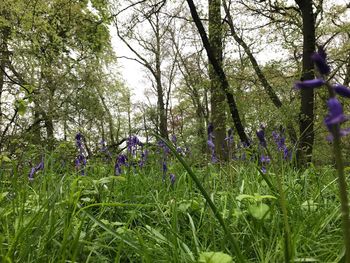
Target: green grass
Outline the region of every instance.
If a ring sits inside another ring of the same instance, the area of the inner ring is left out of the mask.
[[[71,167],[59,168],[51,156],[47,156],[45,170],[37,173],[34,181],[29,183],[26,173],[18,171],[11,175],[9,170],[1,169],[0,176],[0,262],[196,262],[204,251],[223,252],[236,258],[222,229],[204,198],[185,170],[176,159],[172,159],[168,171],[176,174],[177,180],[173,188],[168,179],[162,183],[161,166],[155,156],[143,170],[131,169],[120,177],[113,176],[113,164],[108,164],[95,160],[90,160],[87,169],[87,176],[81,176]],[[238,242],[239,247],[245,257],[251,262],[284,262],[284,224],[277,194],[273,193],[261,177],[254,164],[235,162],[220,168],[212,165],[198,166],[191,166],[222,216],[230,232]],[[269,167],[269,177],[276,186],[276,176],[280,176],[286,196],[289,223],[291,228],[291,243],[295,262],[338,262],[343,255],[343,243],[335,171],[329,167],[317,168],[312,167],[302,172],[297,172],[287,167]]]

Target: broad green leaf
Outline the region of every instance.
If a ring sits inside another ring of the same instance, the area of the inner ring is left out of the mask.
[[[249,206],[248,209],[249,213],[255,218],[259,220],[263,219],[267,219],[270,218],[270,207],[267,205],[263,203],[259,203],[261,204],[257,204]]]
[[[229,255],[222,252],[202,252],[200,255],[198,262],[201,263],[232,263],[233,261],[232,257]]]

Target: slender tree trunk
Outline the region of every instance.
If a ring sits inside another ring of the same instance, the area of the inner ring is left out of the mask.
[[[213,67],[210,63],[209,67],[210,89],[211,96],[210,100],[211,108],[211,121],[214,127],[215,141],[215,149],[219,160],[228,160],[228,152],[227,147],[225,142],[226,132],[226,112],[225,108],[226,104],[225,99],[225,94],[222,87],[222,83],[219,77],[213,68]],[[222,55],[222,35],[221,12],[221,0],[209,0],[209,42],[212,49],[213,54],[219,65],[222,67],[223,58]]]
[[[99,96],[102,103],[102,105],[107,115],[109,130],[110,144],[115,144],[114,131],[114,126],[113,117],[105,101],[105,99],[102,94],[101,91],[98,90],[98,87],[96,90]]]
[[[299,119],[299,125],[300,135],[299,144],[297,152],[297,162],[299,167],[311,162],[314,139],[314,89],[301,89],[301,105]],[[303,50],[302,73],[301,80],[305,80],[314,79],[314,67],[313,62],[310,57],[315,50],[316,39],[315,41],[315,20],[313,10],[313,0],[295,0],[301,10],[303,26],[302,28],[303,38]]]
[[[237,106],[237,105],[233,96],[229,90],[229,84],[226,75],[223,70],[221,65],[219,64],[214,55],[206,33],[202,23],[200,19],[193,1],[191,0],[187,0],[191,13],[193,19],[195,23],[200,35],[205,49],[210,62],[213,68],[219,77],[221,84],[221,88],[223,89],[230,111],[232,119],[236,129],[241,141],[247,143],[245,144],[250,145],[249,140],[244,130]]]
[[[160,134],[163,138],[168,139],[167,121],[166,117],[164,97],[164,92],[162,84],[161,73],[161,48],[159,31],[159,19],[157,15],[156,17],[157,21],[156,22],[156,49],[155,58],[156,68],[155,72],[156,76],[156,84],[157,96],[158,106],[159,124],[159,128]]]
[[[54,129],[53,118],[54,106],[53,102],[54,98],[55,89],[50,87],[49,89],[49,93],[48,112],[44,113],[43,112],[45,126],[46,130],[48,146],[49,149],[52,150],[54,146]]]
[[[260,82],[266,93],[276,108],[281,109],[283,105],[281,101],[270,84],[265,75],[261,69],[258,63],[246,42],[237,33],[234,26],[232,17],[226,2],[226,0],[223,0],[223,4],[226,16],[227,22],[229,26],[231,34],[237,43],[243,48],[249,59],[258,78]],[[294,145],[297,141],[297,134],[294,128],[292,122],[287,125],[287,130],[290,138]]]
[[[8,58],[8,54],[7,41],[10,33],[10,29],[8,28],[4,28],[4,29],[0,31],[0,80],[0,134],[2,130],[3,120],[3,115],[2,100],[2,96],[4,87],[5,77],[5,72],[6,62]],[[0,150],[1,152],[1,148],[0,146]]]

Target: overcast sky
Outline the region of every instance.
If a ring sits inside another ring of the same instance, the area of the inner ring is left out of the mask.
[[[121,57],[118,61],[118,67],[121,74],[126,84],[131,90],[133,101],[145,101],[145,94],[144,96],[145,89],[150,89],[149,82],[145,77],[147,73],[142,65],[141,65],[135,61],[126,59]],[[128,48],[118,37],[114,25],[110,26],[112,38],[112,45],[118,57],[119,56],[123,56],[130,57],[134,58],[135,56]],[[328,6],[334,3],[342,5],[347,5],[347,0],[331,0],[325,1]],[[260,54],[258,59],[264,61],[271,59],[272,54]],[[276,60],[277,57],[275,52],[273,52],[273,56]]]

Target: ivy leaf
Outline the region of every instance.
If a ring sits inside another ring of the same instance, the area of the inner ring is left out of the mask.
[[[198,262],[201,263],[232,263],[233,261],[232,257],[229,255],[222,252],[202,252],[200,255]]]

